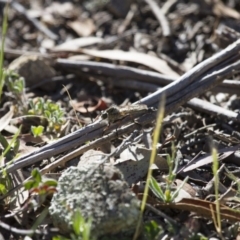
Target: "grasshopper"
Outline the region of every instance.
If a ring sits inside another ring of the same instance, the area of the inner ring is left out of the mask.
[[[142,113],[143,114],[145,113],[150,109],[146,106],[148,105],[140,104],[138,105],[133,105],[122,107],[112,106],[106,110],[102,113],[102,119],[107,119],[110,126],[110,123],[113,123],[127,116],[135,116],[133,115]]]

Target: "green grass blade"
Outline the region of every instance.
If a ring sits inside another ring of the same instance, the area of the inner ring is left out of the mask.
[[[217,224],[216,229],[220,237],[222,237],[222,232],[221,221],[220,210],[219,193],[218,191],[219,187],[219,181],[218,170],[219,164],[217,150],[213,145],[212,150],[213,165],[212,167],[214,178],[214,184],[216,204],[217,222],[216,220]]]
[[[144,211],[147,200],[147,196],[148,196],[150,182],[152,174],[152,170],[151,167],[155,160],[156,155],[157,151],[157,146],[161,130],[163,118],[164,118],[165,102],[165,96],[163,96],[160,101],[156,122],[156,126],[154,131],[153,140],[153,145],[150,160],[148,172],[147,176],[146,183],[143,196],[141,207],[141,211],[137,225],[135,233],[133,239],[136,240],[138,237],[141,224],[142,220],[142,216]]]
[[[0,59],[0,103],[1,101],[2,91],[4,84],[4,72],[3,68],[4,54],[4,48],[6,35],[8,26],[7,22],[8,18],[7,16],[8,12],[8,7],[9,3],[7,2],[5,7],[4,9],[4,13],[2,27],[2,40],[1,44]]]

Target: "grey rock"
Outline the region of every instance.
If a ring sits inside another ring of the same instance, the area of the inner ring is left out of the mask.
[[[54,225],[59,228],[62,233],[67,233],[72,232],[72,222],[73,216],[78,208],[85,219],[92,218],[92,237],[106,236],[119,234],[122,233],[134,233],[140,212],[140,205],[139,201],[133,192],[129,188],[128,184],[125,181],[122,174],[118,169],[111,165],[103,165],[89,168],[83,168],[71,167],[65,170],[59,180],[57,190],[52,199],[49,211],[50,215],[52,216]]]
[[[35,55],[23,55],[13,61],[9,66],[9,70],[12,70],[17,73],[25,79],[26,86],[29,87],[39,84],[41,81],[52,78],[52,77],[56,76],[56,72],[55,71],[50,65],[47,61],[47,60],[39,56]],[[40,86],[40,88],[46,91],[51,91],[55,89],[56,83],[50,81],[46,84],[44,84]]]

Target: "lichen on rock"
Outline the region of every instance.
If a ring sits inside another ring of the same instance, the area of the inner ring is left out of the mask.
[[[73,216],[78,208],[85,219],[92,218],[92,236],[96,237],[108,235],[112,235],[124,232],[131,233],[135,230],[140,211],[138,199],[130,189],[121,172],[115,167],[111,165],[101,165],[95,168],[83,168],[71,167],[65,170],[59,179],[57,190],[52,199],[49,211],[53,219],[54,225],[58,227],[62,233],[67,233],[72,231],[72,222]]]

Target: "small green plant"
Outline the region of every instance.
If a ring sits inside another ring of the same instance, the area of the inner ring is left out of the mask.
[[[84,240],[89,240],[90,238],[90,234],[92,222],[92,220],[90,219],[86,221],[79,210],[77,210],[74,215],[73,218],[73,225],[74,235],[80,237]],[[73,237],[72,239],[74,239]]]
[[[29,191],[30,195],[32,196],[28,202],[28,204],[32,203],[32,206],[35,210],[45,201],[47,196],[56,192],[57,181],[53,179],[44,177],[43,178],[40,172],[37,168],[36,168],[32,170],[31,175],[32,179],[26,181],[24,184],[25,189]],[[35,200],[34,202],[34,195],[38,194],[38,198],[39,200],[37,205]]]
[[[43,195],[55,192],[56,191],[57,181],[53,179],[49,178],[42,177],[40,171],[36,168],[32,170],[31,175],[32,179],[29,180],[24,183],[24,185],[25,189],[30,191],[32,193],[37,193],[41,195]]]
[[[0,132],[0,142],[3,147],[4,150],[0,157],[0,161],[2,161],[3,158],[6,157],[6,159],[10,161],[14,159],[13,158],[17,156],[17,153],[19,149],[19,140],[17,138],[19,135],[21,131],[21,126],[18,131],[15,134],[9,144],[7,140]]]
[[[3,173],[0,177],[0,195],[3,195],[7,193],[9,188],[10,190],[13,187],[12,182],[10,178],[6,172],[7,171],[3,171]]]
[[[16,158],[17,153],[19,149],[19,140],[17,138],[18,134],[19,136],[20,131],[18,131],[16,137],[15,135],[9,144],[7,140],[0,132],[0,142],[3,147],[4,150],[1,156],[0,155],[0,160],[4,159],[2,158],[5,157],[7,161],[11,161],[15,156]]]
[[[49,100],[45,100],[42,98],[38,98],[37,101],[33,101],[32,98],[29,102],[30,109],[28,110],[28,114],[42,117],[42,118],[47,120],[48,124],[47,129],[45,130],[52,132],[59,132],[61,128],[65,121],[64,115],[64,111],[61,109],[59,105]]]
[[[172,146],[172,156],[167,155],[167,161],[169,168],[169,173],[166,178],[166,183],[164,187],[164,189],[160,186],[156,180],[152,177],[150,183],[150,188],[155,195],[157,197],[162,201],[168,203],[174,202],[174,201],[178,195],[179,191],[182,189],[183,185],[187,182],[188,178],[188,177],[185,178],[181,185],[177,187],[177,189],[174,188],[174,182],[176,178],[177,173],[178,163],[175,159],[175,148],[173,144]]]
[[[37,126],[31,126],[31,131],[34,136],[34,137],[41,136],[44,130],[44,127],[40,125],[40,126],[35,127]]]
[[[4,72],[5,84],[9,92],[12,92],[18,101],[21,101],[22,104],[24,104],[23,98],[22,97],[24,93],[25,82],[24,78],[20,76],[20,75],[15,72],[11,70],[4,70]]]
[[[91,219],[87,220],[86,221],[79,210],[77,210],[73,216],[73,233],[70,234],[70,238],[66,238],[62,236],[57,236],[53,237],[53,240],[95,240],[94,236],[90,238],[90,233],[92,224],[92,220]]]
[[[149,222],[148,221],[145,225],[144,223],[144,235],[145,239],[152,240],[159,239],[159,235],[165,231],[153,220]]]
[[[40,172],[37,168],[36,168],[32,170],[31,175],[32,179],[26,181],[24,184],[25,189],[29,191],[30,197],[26,203],[24,207],[25,208],[31,208],[35,211],[44,203],[48,195],[52,194],[52,193],[56,192],[57,181],[53,179],[43,177]],[[46,206],[44,209],[37,218],[35,222],[32,227],[33,230],[37,229],[37,228],[44,220],[47,217],[48,213],[48,209]],[[34,196],[38,196],[37,198]]]
[[[18,104],[20,112],[26,117],[39,117],[41,120],[41,125],[37,127],[36,126],[32,126],[31,130],[34,136],[39,136],[43,133],[44,129],[43,124],[44,126],[47,120],[47,127],[46,131],[53,132],[59,132],[61,128],[65,121],[64,117],[64,112],[59,105],[49,100],[45,100],[42,98],[38,98],[36,101],[32,99],[29,100],[29,106],[27,106],[24,97],[24,93],[25,81],[23,77],[16,73],[10,70],[4,70],[3,75],[5,80],[5,84],[9,92],[13,94],[20,104]]]
[[[17,138],[19,135],[21,131],[21,126],[18,131],[15,134],[9,144],[7,140],[0,132],[0,142],[4,150],[3,151],[0,157],[0,162],[2,162],[4,158],[5,157],[9,164],[13,161],[16,156],[17,158],[17,153],[19,149],[19,141]],[[11,189],[13,187],[11,179],[7,173],[5,169],[3,169],[3,173],[0,177],[0,194],[6,194],[10,188]]]

